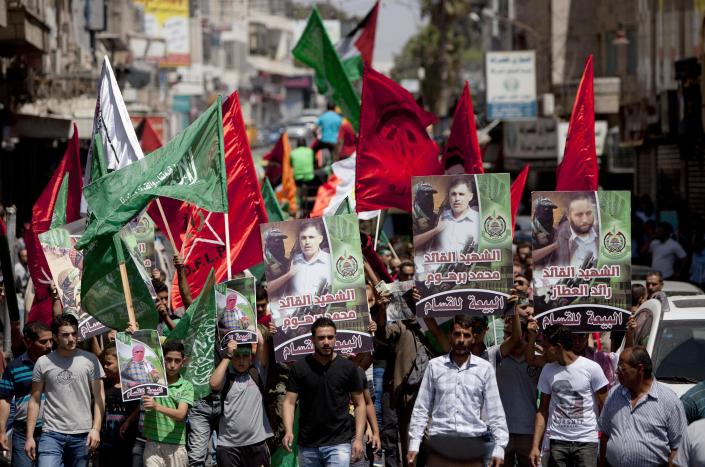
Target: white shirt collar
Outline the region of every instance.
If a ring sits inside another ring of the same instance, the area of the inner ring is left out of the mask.
[[[570,225],[571,234],[570,241],[579,241],[582,243],[593,243],[597,235],[593,226],[591,228],[586,237],[581,237],[576,234],[572,228]]]
[[[294,263],[304,263],[310,265],[317,263],[326,264],[329,257],[329,254],[323,250],[319,250],[317,254],[312,260],[308,261],[304,257],[303,253],[297,253],[294,259]]]
[[[444,210],[441,215],[441,220],[452,220],[456,222],[460,222],[466,220],[472,222],[474,221],[473,210],[469,207],[461,216],[457,218],[453,216],[452,210],[449,208]]]

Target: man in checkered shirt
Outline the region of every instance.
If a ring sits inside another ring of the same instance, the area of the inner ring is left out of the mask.
[[[505,448],[508,442],[508,430],[493,368],[489,362],[471,354],[470,347],[474,343],[470,316],[458,315],[454,319],[451,335],[451,353],[431,360],[425,372],[412,414],[410,426],[410,444],[407,459],[410,465],[414,465],[425,430],[428,424],[428,438],[426,442],[429,465],[447,465],[458,462],[468,466],[482,466],[485,453],[485,447],[491,435],[494,441],[490,466],[502,466]]]

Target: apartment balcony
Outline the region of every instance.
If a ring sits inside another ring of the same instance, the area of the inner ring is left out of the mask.
[[[0,24],[0,56],[9,57],[24,54],[46,53],[48,49],[48,38],[49,28],[45,21],[42,0],[0,0],[0,8],[7,7],[6,24]]]

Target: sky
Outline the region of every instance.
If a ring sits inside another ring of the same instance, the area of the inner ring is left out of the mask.
[[[373,61],[373,67],[381,72],[388,73],[393,64],[394,56],[400,53],[408,39],[415,34],[422,25],[422,20],[420,16],[420,0],[381,0],[380,10],[378,20]],[[350,15],[354,15],[362,18],[374,4],[376,0],[326,0],[332,5]],[[316,0],[297,0],[297,3],[311,4]]]

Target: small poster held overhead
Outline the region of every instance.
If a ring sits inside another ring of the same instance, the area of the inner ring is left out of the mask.
[[[117,333],[116,344],[123,401],[139,400],[143,396],[159,397],[168,395],[168,387],[160,338],[156,330],[140,330],[130,334],[122,332]]]
[[[630,192],[625,191],[582,192],[532,192],[532,227],[534,308],[539,326],[543,329],[552,324],[563,324],[578,332],[624,330],[630,315],[631,293],[631,216]]]
[[[421,298],[416,305],[416,314],[420,317],[439,317],[459,314],[492,315],[500,313],[505,309],[512,282],[512,258],[511,245],[512,237],[508,174],[483,174],[479,175],[455,175],[412,177],[412,190],[413,202],[412,215],[416,272],[415,276],[416,286]]]
[[[40,243],[61,301],[64,313],[73,314],[79,322],[78,333],[79,341],[107,332],[109,329],[83,310],[81,306],[81,282],[83,267],[83,252],[75,249],[74,246],[85,230],[86,219],[81,219],[50,230],[39,235]]]
[[[313,352],[310,328],[317,318],[327,316],[335,322],[337,327],[336,351],[344,354],[349,353],[366,352],[372,350],[372,339],[367,329],[370,321],[366,295],[358,220],[355,213],[317,218],[270,223],[260,225],[265,259],[265,272],[273,321],[278,329],[274,337],[276,360],[280,362],[295,360]]]
[[[255,280],[252,276],[228,281],[215,286],[215,292],[217,312],[217,324],[220,349],[224,350],[227,346],[228,341],[235,340],[238,344],[257,343],[256,327],[257,323],[255,296]]]

